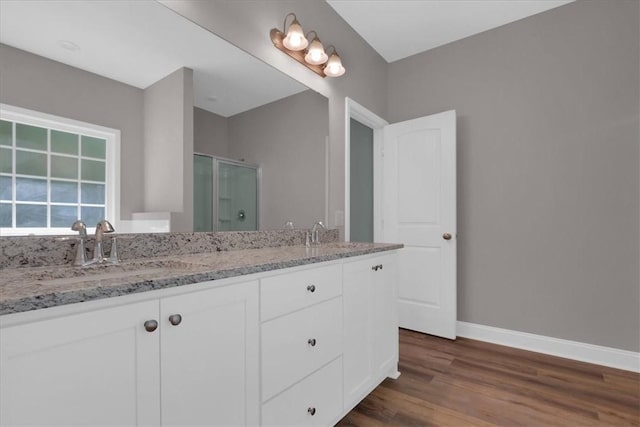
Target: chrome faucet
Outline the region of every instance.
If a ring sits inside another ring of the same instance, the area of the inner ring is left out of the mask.
[[[77,246],[75,259],[73,263],[74,266],[83,266],[91,264],[93,262],[86,260],[85,242],[87,235],[86,228],[86,224],[81,220],[77,220],[71,225],[71,230],[78,231],[79,237]]]
[[[105,220],[100,220],[96,226],[95,237],[95,243],[93,259],[92,261],[99,263],[105,260],[104,256],[103,243],[103,237],[105,233],[111,233],[115,231],[114,227],[109,221]],[[112,247],[112,253],[114,252]]]
[[[318,221],[313,225],[311,233],[311,243],[316,245],[320,243],[319,236],[319,230],[320,228],[324,230],[326,230],[326,228],[322,221]]]

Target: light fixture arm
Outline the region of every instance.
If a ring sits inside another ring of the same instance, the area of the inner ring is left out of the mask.
[[[287,18],[291,16],[293,17],[293,21],[290,23],[297,21],[297,17],[296,17],[295,13],[289,13],[285,16],[283,24],[283,32],[286,33],[287,31],[287,25],[286,27]]]
[[[330,45],[325,48],[325,53],[326,51],[327,55],[336,54],[338,54],[337,53],[336,49],[334,45]],[[329,49],[333,49],[333,52],[329,52]]]

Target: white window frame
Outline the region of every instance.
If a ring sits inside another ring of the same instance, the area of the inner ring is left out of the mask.
[[[14,106],[0,103],[0,119],[55,130],[95,137],[106,140],[106,169],[105,184],[106,202],[105,211],[106,217],[117,229],[120,216],[120,130],[110,128]],[[51,235],[76,234],[73,230],[61,228],[21,227],[19,228],[0,228],[0,236]],[[92,232],[95,228],[95,224],[87,224],[88,231]]]

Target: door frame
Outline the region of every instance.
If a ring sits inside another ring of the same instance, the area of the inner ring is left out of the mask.
[[[350,173],[351,169],[350,161],[351,157],[350,142],[350,120],[354,119],[372,129],[373,131],[373,168],[374,172],[373,183],[373,203],[374,241],[378,242],[382,240],[383,232],[382,208],[383,208],[382,194],[383,186],[383,128],[390,123],[347,96],[345,99],[345,185],[344,192],[345,196],[344,211],[344,233],[345,241],[350,241]]]

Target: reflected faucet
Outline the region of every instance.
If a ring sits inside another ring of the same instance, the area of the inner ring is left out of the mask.
[[[90,260],[89,263],[86,259],[85,245],[85,241],[87,236],[86,228],[86,224],[81,220],[77,220],[71,225],[71,230],[78,231],[79,237],[76,251],[76,255],[75,259],[73,263],[74,266],[84,266],[92,263]]]
[[[311,233],[311,243],[316,245],[320,243],[319,236],[319,230],[320,228],[324,230],[326,230],[326,228],[322,221],[318,221],[313,225]]]
[[[96,226],[95,237],[95,243],[93,261],[99,263],[105,260],[104,256],[103,243],[103,237],[105,233],[111,233],[115,231],[114,227],[109,221],[105,220],[101,220]],[[113,247],[112,250],[113,253]]]

